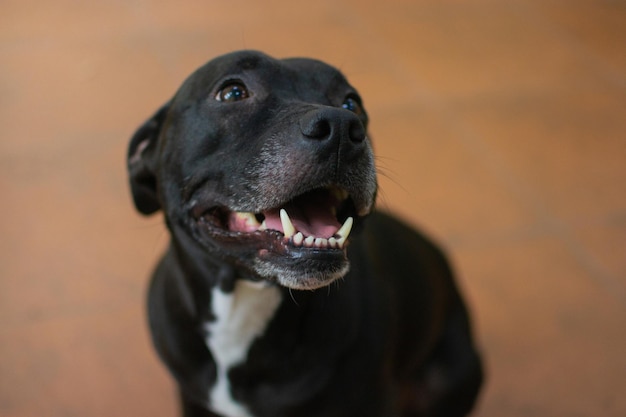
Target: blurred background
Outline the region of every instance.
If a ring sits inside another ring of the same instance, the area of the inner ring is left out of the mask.
[[[174,416],[177,412],[174,387],[150,345],[144,310],[144,297],[150,272],[168,240],[160,215],[144,218],[134,211],[127,186],[125,155],[128,139],[137,127],[171,96],[187,75],[213,56],[239,49],[259,49],[277,57],[306,56],[324,60],[340,68],[364,96],[381,173],[379,206],[420,227],[448,249],[473,314],[475,332],[486,359],[488,379],[475,416],[626,416],[626,2],[619,0],[450,0],[176,1],[125,0],[89,1],[0,0],[0,417],[63,416]]]

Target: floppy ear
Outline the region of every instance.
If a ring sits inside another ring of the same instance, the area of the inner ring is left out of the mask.
[[[157,145],[158,139],[169,108],[169,102],[161,108],[135,132],[131,139],[127,156],[127,160],[131,190],[136,209],[143,214],[148,215],[158,211],[161,207],[158,197],[157,186],[157,180],[155,172]]]

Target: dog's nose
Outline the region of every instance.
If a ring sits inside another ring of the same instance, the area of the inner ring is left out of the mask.
[[[365,129],[361,121],[355,113],[345,109],[330,107],[324,107],[307,112],[300,120],[300,126],[302,134],[307,138],[322,141],[344,141],[353,144],[358,144],[364,141],[366,137]]]

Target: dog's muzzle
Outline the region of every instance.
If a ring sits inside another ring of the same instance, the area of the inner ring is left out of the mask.
[[[201,240],[213,243],[241,258],[250,258],[255,272],[263,278],[294,289],[312,289],[326,285],[347,273],[349,265],[346,254],[349,236],[355,223],[359,223],[369,212],[369,207],[356,207],[348,191],[337,186],[327,186],[307,192],[277,206],[257,212],[232,211],[224,207],[213,207],[201,213],[194,213]]]
[[[246,160],[242,176],[228,179],[225,186],[217,187],[200,184],[190,198],[191,212],[200,241],[230,256],[259,277],[295,289],[311,289],[321,287],[346,274],[349,267],[346,249],[351,231],[369,214],[374,203],[376,191],[376,177],[370,145],[358,114],[344,109],[318,105],[307,105],[303,113],[289,112],[289,124],[284,119],[279,124],[286,127],[265,137],[260,151]]]

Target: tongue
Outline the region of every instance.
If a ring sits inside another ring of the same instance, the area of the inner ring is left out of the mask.
[[[310,236],[325,238],[329,238],[333,236],[341,226],[331,210],[337,203],[326,193],[314,193],[302,198],[289,203],[283,207],[285,209],[297,231],[301,232],[305,237]],[[281,209],[273,209],[264,213],[267,228],[276,230],[283,231],[279,213]]]

